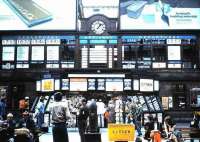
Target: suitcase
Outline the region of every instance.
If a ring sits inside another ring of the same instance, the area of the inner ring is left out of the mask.
[[[41,129],[41,131],[48,133],[48,129],[49,129],[48,125],[45,123],[43,123]]]
[[[99,133],[85,133],[84,136],[84,142],[101,142],[101,134]]]

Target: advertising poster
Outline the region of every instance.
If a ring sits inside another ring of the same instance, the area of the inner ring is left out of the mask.
[[[145,29],[178,29],[200,29],[200,1],[198,0],[134,0],[136,1],[130,0],[120,0],[120,29],[123,30]]]
[[[76,0],[55,0],[57,1],[49,0],[0,0],[0,30],[75,30],[76,28]]]

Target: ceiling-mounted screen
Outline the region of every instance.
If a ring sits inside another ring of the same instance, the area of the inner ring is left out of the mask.
[[[131,81],[133,80],[130,79],[124,79],[124,90],[132,90],[132,85]]]
[[[47,61],[58,61],[59,59],[59,46],[47,46]]]
[[[180,46],[168,46],[168,60],[181,60],[181,50]]]
[[[123,91],[123,80],[121,79],[106,79],[106,91]]]
[[[76,0],[58,0],[54,1],[50,0],[1,0],[0,3],[0,30],[75,30],[76,28]]]
[[[55,85],[55,90],[60,90],[60,79],[55,79],[55,83],[54,81]]]
[[[70,91],[87,91],[87,79],[85,78],[70,78]]]
[[[97,90],[104,91],[105,89],[105,79],[98,79],[97,82]]]
[[[139,89],[139,80],[133,80],[133,89],[134,91],[138,91]]]
[[[153,92],[154,88],[153,81],[153,79],[140,79],[140,91],[143,92]]]
[[[62,88],[60,89],[65,90],[69,90],[69,79],[62,79]]]
[[[36,91],[41,91],[41,81],[36,81]]]
[[[15,53],[15,47],[13,46],[3,46],[2,57],[2,61],[14,61]]]
[[[154,91],[159,91],[159,81],[158,80],[154,80]]]
[[[17,49],[17,61],[28,61],[29,57],[29,46],[18,46]]]
[[[125,30],[131,30],[152,29],[162,29],[160,30],[166,29],[164,30],[173,29],[200,29],[200,1],[198,0],[165,0],[120,0],[120,29]]]
[[[32,46],[32,53],[31,57],[32,61],[43,61],[44,59],[44,46]]]
[[[88,90],[96,90],[95,81],[96,83],[95,79],[88,79]]]

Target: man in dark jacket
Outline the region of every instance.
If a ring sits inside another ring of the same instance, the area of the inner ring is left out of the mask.
[[[87,126],[87,120],[89,115],[89,111],[86,105],[87,103],[86,99],[82,99],[81,104],[81,105],[78,116],[78,124],[79,132],[81,140],[81,142],[85,142],[84,139],[84,134],[86,130]]]

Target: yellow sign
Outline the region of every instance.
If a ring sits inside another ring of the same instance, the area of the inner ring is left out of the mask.
[[[42,80],[42,91],[53,91],[54,87],[54,80],[52,79],[44,79],[46,80]]]
[[[135,126],[130,124],[109,124],[108,127],[108,131],[109,141],[134,141],[135,130]]]

